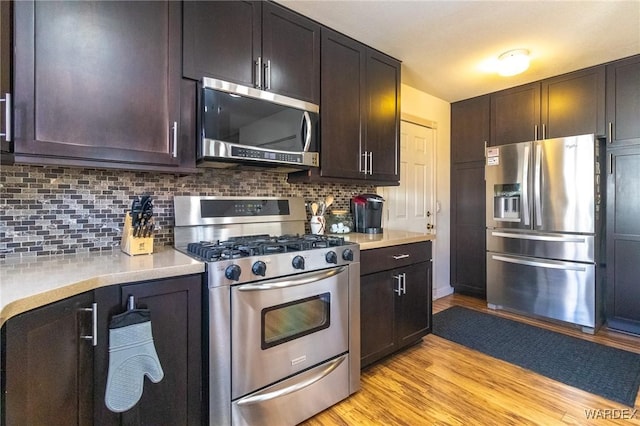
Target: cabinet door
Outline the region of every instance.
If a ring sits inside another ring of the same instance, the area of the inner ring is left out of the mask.
[[[266,89],[283,95],[310,102],[319,105],[320,95],[320,26],[311,20],[273,3],[264,2],[263,7],[262,44],[263,62],[265,69],[265,80],[264,85]]]
[[[345,178],[364,178],[360,172],[361,132],[362,113],[365,101],[364,96],[364,89],[365,47],[356,41],[328,29],[322,29],[322,46],[321,77],[322,92],[321,97],[322,114],[321,127],[321,176]]]
[[[484,150],[485,144],[489,144],[490,140],[489,126],[490,122],[490,110],[491,104],[489,95],[486,95],[454,103],[451,106],[451,154],[453,163],[476,161],[483,161],[485,154]]]
[[[451,198],[452,202],[451,215],[451,279],[452,285],[456,291],[482,297],[486,295],[486,264],[485,201],[484,161],[480,162],[456,164],[452,166],[451,175]]]
[[[180,165],[175,138],[179,121],[179,110],[181,30],[181,3],[171,1],[141,2],[24,2],[15,3],[15,141],[16,161],[50,164],[171,170]]]
[[[394,271],[394,276],[398,276],[402,274],[404,285],[403,293],[395,299],[398,306],[396,320],[398,348],[413,344],[428,333],[431,327],[431,292],[431,262],[422,262],[402,269]]]
[[[395,323],[395,303],[396,293],[394,293],[393,278],[390,270],[377,273],[361,276],[361,354],[361,366],[364,367],[393,352],[396,348]]]
[[[605,135],[605,66],[599,66],[548,79],[542,81],[541,86],[542,94],[541,116],[542,126],[540,139],[553,138],[586,134]]]
[[[640,272],[640,216],[640,146],[612,150],[607,154],[612,156],[609,166],[614,166],[608,171],[607,182],[607,304],[606,314],[608,327],[640,335],[640,283],[638,279]]]
[[[490,129],[491,145],[499,145],[527,141],[537,140],[540,135],[539,131],[540,117],[540,82],[516,87],[491,94],[491,125]]]
[[[183,76],[199,81],[204,77],[216,78],[252,87],[256,84],[256,71],[255,62],[261,54],[261,2],[248,1],[185,1],[183,5]]]
[[[640,54],[636,56],[609,64],[606,69],[607,79],[606,95],[607,135],[609,142],[618,145],[640,144]]]
[[[12,93],[11,86],[11,63],[12,29],[13,25],[12,16],[12,12],[13,2],[5,1],[0,1],[0,98],[5,98],[7,93]],[[7,119],[5,112],[5,104],[0,102],[0,133],[6,133],[7,129],[11,124]],[[10,142],[6,136],[0,136],[0,155],[11,152],[12,146]],[[0,159],[0,164],[8,163],[9,161],[2,156]]]
[[[2,425],[93,425],[93,347],[90,339],[82,339],[80,335],[91,335],[92,314],[82,309],[91,308],[94,296],[89,292],[24,313],[8,320],[5,325],[5,340],[3,348],[6,363],[3,416]]]
[[[151,425],[200,425],[202,420],[200,393],[202,384],[201,327],[201,304],[202,282],[201,275],[183,277],[138,283],[105,289],[96,293],[98,303],[109,307],[102,310],[109,315],[102,324],[106,329],[109,317],[122,312],[126,309],[128,297],[133,295],[137,308],[150,309],[153,339],[156,351],[164,373],[163,379],[158,384],[145,380],[142,397],[134,407],[123,413],[119,414],[109,411],[104,403],[104,399],[108,369],[108,345],[102,352],[96,362],[96,415],[104,424]]]
[[[367,86],[365,125],[365,148],[369,155],[369,169],[373,173],[367,179],[387,181],[398,184],[399,178],[399,126],[400,120],[398,103],[400,91],[400,62],[375,51],[369,50],[367,56],[365,81]]]

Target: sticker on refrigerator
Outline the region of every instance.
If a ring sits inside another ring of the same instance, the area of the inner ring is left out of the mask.
[[[500,150],[497,146],[493,148],[487,148],[486,152],[487,162],[487,166],[494,166],[499,165],[499,162]]]

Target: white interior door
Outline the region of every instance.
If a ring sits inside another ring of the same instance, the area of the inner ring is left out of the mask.
[[[435,181],[434,177],[435,129],[405,121],[401,121],[400,164],[400,185],[396,187],[388,187],[380,188],[378,193],[384,197],[385,201],[384,228],[420,232],[435,233]]]

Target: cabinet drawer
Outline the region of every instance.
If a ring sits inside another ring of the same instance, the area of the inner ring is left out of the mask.
[[[380,271],[392,269],[429,260],[431,257],[431,241],[400,245],[361,251],[361,275],[364,275]]]

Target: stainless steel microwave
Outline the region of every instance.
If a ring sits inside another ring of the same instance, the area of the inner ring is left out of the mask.
[[[230,167],[241,163],[291,169],[306,169],[318,166],[318,126],[319,106],[314,104],[269,92],[216,79],[203,78],[199,109],[200,113],[199,123],[201,130],[198,149],[198,166],[209,167]]]

